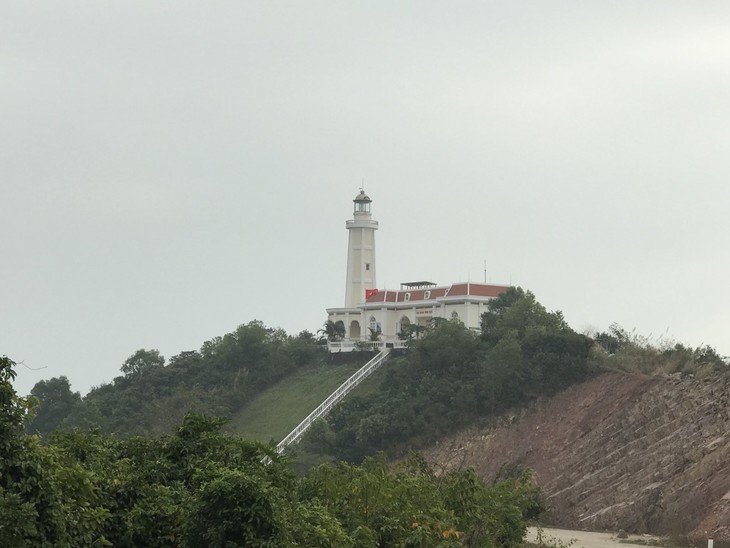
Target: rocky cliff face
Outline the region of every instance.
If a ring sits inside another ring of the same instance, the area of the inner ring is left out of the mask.
[[[516,416],[505,418],[502,426],[485,429],[474,428],[444,440],[423,454],[436,467],[452,468],[472,465],[489,482],[505,470],[516,466],[532,468],[548,499],[550,523],[563,527],[597,530],[608,529],[642,533],[685,535],[697,540],[709,537],[730,542],[730,384],[724,379],[697,380],[675,376],[650,377],[612,372],[539,402]]]

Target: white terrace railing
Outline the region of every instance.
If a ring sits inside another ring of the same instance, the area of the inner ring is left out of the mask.
[[[313,411],[292,431],[278,444],[276,449],[277,453],[281,454],[285,451],[287,447],[298,442],[302,436],[316,420],[327,415],[336,404],[340,401],[355,387],[383,364],[389,356],[390,348],[384,346],[381,351],[366,364],[353,374]]]
[[[378,341],[360,341],[346,340],[344,341],[328,341],[327,345],[329,353],[350,352],[359,350],[370,351],[375,351],[382,350],[386,348],[401,349],[407,348],[407,341],[398,340],[390,342]]]

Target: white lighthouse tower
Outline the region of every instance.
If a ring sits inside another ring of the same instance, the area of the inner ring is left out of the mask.
[[[376,288],[375,232],[378,228],[378,222],[371,219],[371,200],[361,188],[360,193],[355,197],[353,219],[346,221],[346,227],[349,233],[347,267],[347,274],[345,300],[345,308],[352,308],[366,301],[366,289]]]

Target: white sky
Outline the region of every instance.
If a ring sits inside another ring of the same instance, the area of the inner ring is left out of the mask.
[[[483,278],[484,259],[491,283],[514,283],[532,291],[549,310],[562,310],[574,329],[605,329],[614,322],[648,336],[711,346],[729,355],[730,297],[727,284],[730,261],[730,3],[673,1],[475,2],[76,1],[50,2],[0,0],[0,353],[22,362],[16,387],[25,394],[39,380],[66,374],[81,393],[118,375],[121,363],[138,348],[157,348],[168,358],[256,318],[291,332],[319,329],[326,318],[325,307],[343,306],[347,235],[344,225],[363,177],[378,222],[378,286],[396,288],[401,281],[428,279],[441,284]]]

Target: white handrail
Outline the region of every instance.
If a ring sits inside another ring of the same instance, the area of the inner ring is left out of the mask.
[[[400,340],[390,341],[362,341],[347,340],[343,341],[328,341],[327,346],[329,353],[349,352],[361,350],[381,350],[387,347],[394,349],[404,349],[408,348],[408,342]]]
[[[302,436],[316,420],[324,416],[356,386],[378,368],[387,358],[390,352],[390,348],[384,348],[376,356],[352,375],[343,383],[278,444],[276,450],[280,455],[290,445],[298,442]]]

